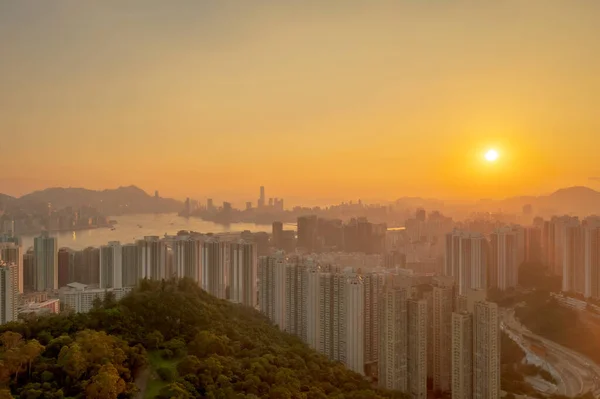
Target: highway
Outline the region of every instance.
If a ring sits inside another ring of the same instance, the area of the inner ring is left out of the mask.
[[[501,313],[502,328],[509,331],[512,336],[527,346],[532,343],[542,343],[546,351],[546,356],[542,359],[547,362],[550,367],[552,373],[558,381],[557,387],[554,393],[571,397],[583,394],[590,391],[594,393],[594,396],[599,397],[600,393],[600,367],[585,356],[539,336],[531,332],[516,319],[514,309],[503,309]]]

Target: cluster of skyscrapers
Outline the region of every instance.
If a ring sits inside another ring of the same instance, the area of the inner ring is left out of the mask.
[[[428,379],[436,391],[451,392],[458,398],[498,398],[500,391],[500,333],[497,305],[486,301],[485,290],[467,289],[463,296],[451,276],[428,279],[425,284],[421,279],[405,276],[392,270],[363,270],[331,264],[322,264],[313,257],[286,256],[283,252],[259,259],[258,275],[259,309],[281,329],[299,337],[311,347],[333,360],[342,362],[349,368],[370,378],[376,379],[382,388],[404,391],[414,398],[427,398]],[[484,378],[476,379],[465,374],[470,369],[486,373]],[[453,322],[461,317],[466,319],[461,323]]]

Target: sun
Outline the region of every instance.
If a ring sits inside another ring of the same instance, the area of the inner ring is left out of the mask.
[[[498,159],[499,155],[498,151],[494,149],[489,149],[485,154],[485,159],[489,162],[494,162]]]

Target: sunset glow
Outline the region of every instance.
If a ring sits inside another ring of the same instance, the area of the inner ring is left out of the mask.
[[[15,172],[0,176],[1,191],[14,196],[56,185],[102,189],[134,184],[146,190],[181,199],[190,197],[243,201],[260,185],[266,185],[295,204],[334,200],[396,198],[402,195],[470,199],[546,193],[565,185],[590,185],[589,176],[600,176],[597,152],[600,137],[596,106],[600,101],[600,52],[589,50],[597,45],[600,2],[588,2],[580,7],[556,0],[517,2],[455,2],[318,2],[313,6],[292,2],[239,2],[235,8],[220,2],[189,2],[175,6],[169,2],[79,2],[73,7],[41,2],[32,8],[27,2],[0,2],[0,38],[4,62],[0,62],[0,123],[1,145],[0,170]],[[498,143],[500,168],[481,168],[489,143]],[[491,185],[488,177],[492,170],[498,174]]]
[[[490,149],[486,152],[485,157],[485,159],[489,162],[494,162],[498,159],[499,155],[497,151],[494,149]]]

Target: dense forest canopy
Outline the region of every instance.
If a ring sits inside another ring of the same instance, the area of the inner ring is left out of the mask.
[[[31,318],[22,323],[12,323],[0,327],[0,399],[15,396],[26,399],[95,398],[135,398],[139,390],[141,376],[150,367],[158,365],[155,371],[161,381],[156,397],[163,398],[305,398],[310,399],[323,398],[405,398],[403,393],[376,390],[361,376],[311,350],[297,338],[282,332],[256,311],[216,299],[203,291],[192,281],[185,279],[159,282],[144,280],[134,292],[118,303],[109,295],[88,314],[66,314]]]

